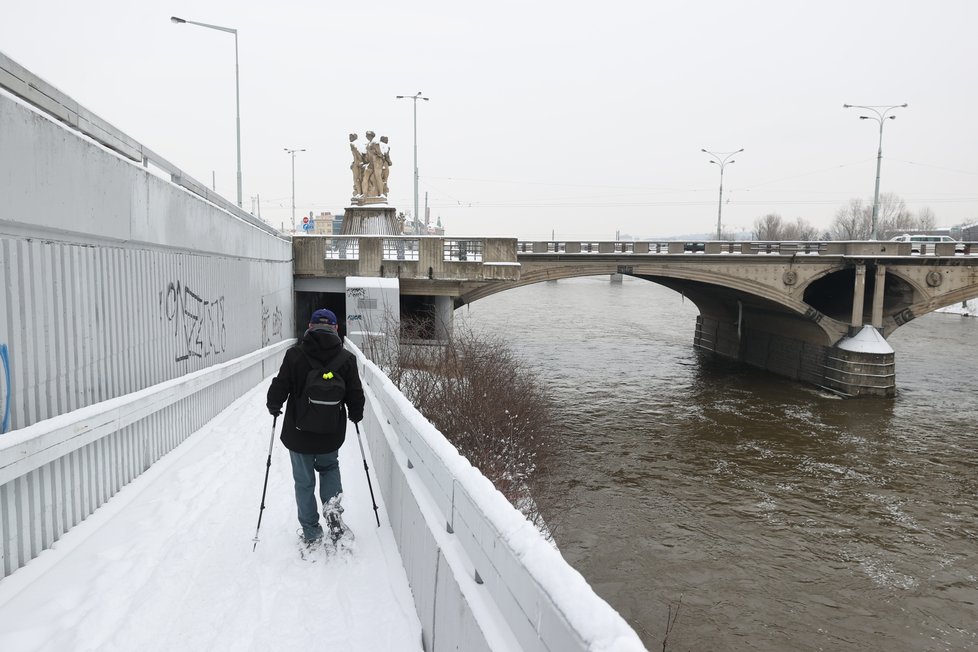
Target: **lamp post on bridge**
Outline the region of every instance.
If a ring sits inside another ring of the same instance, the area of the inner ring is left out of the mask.
[[[413,100],[414,107],[413,112],[414,138],[414,217],[416,225],[420,222],[419,209],[419,194],[418,190],[419,178],[417,154],[417,101],[420,99],[424,101],[429,101],[429,98],[423,96],[420,90],[414,96],[397,95],[395,99],[409,99]]]
[[[242,182],[241,159],[240,113],[240,95],[239,72],[238,49],[238,34],[236,29],[188,20],[173,16],[169,19],[176,24],[189,24],[233,34],[235,46],[235,72],[236,94],[236,131],[237,159],[237,207],[242,208]]]
[[[295,176],[294,172],[295,168],[295,154],[298,152],[303,152],[307,150],[303,149],[294,149],[284,148],[284,150],[290,154],[291,158],[292,180],[292,193],[291,197],[292,205],[292,218],[293,234],[296,230],[295,208]]]
[[[883,128],[886,119],[896,119],[896,115],[888,115],[889,112],[897,108],[905,108],[909,105],[905,103],[901,105],[883,106],[869,106],[844,104],[843,108],[856,108],[865,109],[874,113],[876,116],[861,115],[858,119],[865,120],[873,120],[879,122],[879,143],[877,159],[874,199],[872,216],[871,221],[871,240],[879,240],[878,226],[879,200],[880,174],[881,165]]]
[[[728,153],[716,153],[702,148],[701,151],[712,156],[710,163],[717,164],[720,168],[719,200],[718,207],[717,236],[717,240],[720,240],[722,236],[722,223],[721,219],[722,213],[723,179],[723,175],[724,169],[727,164],[732,164],[736,160],[728,160],[732,156],[745,150],[742,148],[736,151]]]

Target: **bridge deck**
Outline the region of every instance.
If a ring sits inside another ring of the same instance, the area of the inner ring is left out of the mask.
[[[0,650],[270,650],[307,648],[354,650],[421,650],[421,631],[402,564],[381,504],[381,528],[376,527],[359,450],[353,433],[339,455],[345,490],[345,519],[356,534],[352,556],[303,562],[297,554],[295,508],[287,451],[276,441],[258,547],[252,551],[272,422],[263,406],[267,380],[254,388],[125,488],[47,551],[0,583]]]

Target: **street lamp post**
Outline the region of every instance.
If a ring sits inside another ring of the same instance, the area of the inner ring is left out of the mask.
[[[862,115],[858,117],[862,120],[873,120],[879,122],[879,142],[876,171],[875,187],[873,208],[871,226],[871,240],[879,240],[878,226],[880,174],[882,153],[882,146],[883,126],[886,119],[896,119],[896,115],[888,115],[889,112],[897,108],[905,108],[909,105],[905,103],[901,105],[885,106],[868,106],[843,104],[844,108],[856,108],[865,109],[873,112],[875,116],[870,116]]]
[[[237,204],[239,208],[242,207],[242,182],[241,159],[240,111],[240,95],[239,72],[238,47],[238,37],[236,29],[229,28],[210,24],[193,21],[171,16],[171,21],[176,24],[190,24],[233,34],[235,46],[235,70],[236,92],[236,133],[237,155]]]
[[[736,160],[728,160],[730,157],[745,150],[742,148],[736,151],[728,153],[717,153],[703,149],[701,151],[712,156],[710,163],[717,164],[720,168],[719,202],[718,207],[717,236],[717,240],[720,240],[722,236],[722,219],[723,174],[726,164],[732,164]]]
[[[411,96],[398,95],[395,99],[412,99],[414,106],[413,116],[414,132],[414,218],[417,224],[421,218],[418,214],[419,208],[419,194],[418,189],[419,177],[417,155],[417,101],[420,99],[428,102],[430,98],[424,97],[419,90],[415,95]]]
[[[294,149],[284,148],[284,150],[290,154],[291,158],[292,180],[292,218],[293,234],[296,230],[295,201],[295,154],[298,152],[303,152],[307,150],[303,149]]]

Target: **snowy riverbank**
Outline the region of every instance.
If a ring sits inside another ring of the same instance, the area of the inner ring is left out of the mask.
[[[978,316],[978,299],[973,299],[965,302],[952,305],[938,310],[938,312],[957,314],[965,316]]]

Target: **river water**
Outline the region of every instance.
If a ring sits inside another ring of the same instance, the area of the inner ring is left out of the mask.
[[[697,308],[669,289],[629,277],[617,285],[604,276],[542,283],[494,295],[457,312],[456,317],[495,331],[544,375],[557,401],[559,446],[546,468],[546,483],[537,497],[563,555],[635,629],[650,650],[662,650],[670,611],[680,610],[667,642],[667,650],[978,650],[978,355],[978,319],[944,314],[929,314],[900,328],[889,340],[896,352],[898,393],[895,399],[843,400],[756,370],[696,353],[691,346]]]

